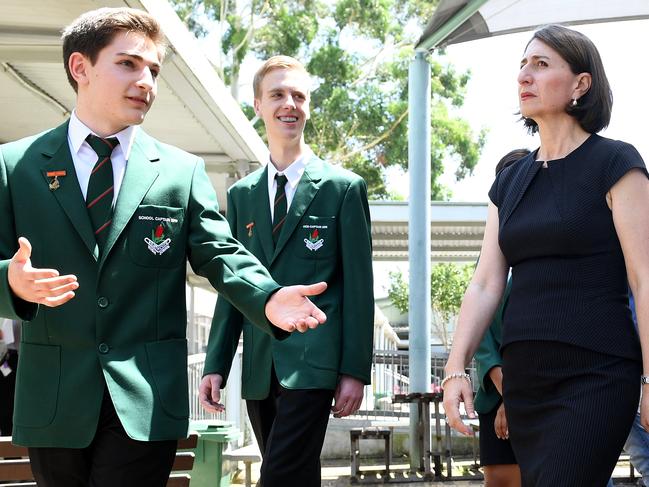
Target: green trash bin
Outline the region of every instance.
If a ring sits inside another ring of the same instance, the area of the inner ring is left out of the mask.
[[[241,432],[231,423],[220,420],[191,421],[190,430],[199,433],[195,454],[195,459],[191,475],[190,487],[230,487],[230,479],[236,465],[224,464],[222,458],[222,453],[227,447],[228,442],[239,439]]]

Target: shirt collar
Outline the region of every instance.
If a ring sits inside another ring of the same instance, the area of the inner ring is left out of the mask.
[[[310,148],[307,147],[303,154],[280,173],[286,176],[288,185],[293,189],[296,188],[306,168],[308,162],[313,154]],[[269,153],[268,158],[268,178],[269,190],[273,187],[275,176],[279,172],[272,162]]]
[[[78,118],[75,111],[73,111],[70,117],[68,132],[68,136],[75,153],[78,153],[82,145],[89,134],[97,135]],[[124,155],[125,160],[129,159],[130,153],[136,133],[137,126],[129,126],[117,133],[110,136],[111,137],[115,137],[119,140],[119,144]]]

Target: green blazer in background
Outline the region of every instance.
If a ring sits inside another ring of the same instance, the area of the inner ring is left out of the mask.
[[[272,333],[263,311],[267,299],[279,286],[247,251],[232,238],[227,222],[219,215],[215,193],[205,172],[202,160],[171,146],[160,143],[139,129],[127,164],[103,255],[100,259],[69,149],[66,123],[53,130],[0,147],[0,316],[23,320],[14,423],[14,442],[25,446],[86,448],[95,434],[105,383],[127,435],[139,440],[168,440],[187,436],[188,408],[185,281],[187,259],[197,274],[207,277],[219,293],[245,312],[246,320]],[[27,237],[33,245],[32,266],[58,269],[61,274],[76,274],[80,286],[72,300],[57,308],[40,307],[17,299],[8,287],[7,273],[9,261],[17,249],[18,236]],[[63,172],[57,189],[50,189],[51,171]]]
[[[475,409],[479,414],[485,414],[491,411],[500,401],[501,397],[489,376],[489,372],[493,367],[502,366],[502,358],[500,354],[500,347],[502,343],[502,328],[504,311],[505,311],[511,290],[511,279],[509,279],[506,286],[501,303],[474,356],[476,362],[477,374],[480,382],[480,386],[476,395],[474,403]]]
[[[225,385],[241,332],[243,337],[242,396],[246,399],[262,399],[268,396],[272,364],[282,386],[291,389],[335,389],[340,374],[350,375],[369,385],[372,353],[374,308],[370,221],[365,182],[359,176],[312,156],[299,183],[275,249],[272,240],[267,168],[259,169],[233,185],[228,192],[227,218],[233,233],[267,268],[275,280],[282,285],[327,281],[328,289],[321,295],[313,297],[313,302],[328,315],[326,324],[303,334],[293,334],[282,342],[262,333],[251,325],[250,321],[225,300],[218,299],[211,329],[204,374],[217,373],[223,376]]]

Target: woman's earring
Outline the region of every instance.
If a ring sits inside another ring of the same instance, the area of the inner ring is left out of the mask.
[[[573,98],[571,102],[571,106],[573,107],[577,106],[578,102],[576,98]]]

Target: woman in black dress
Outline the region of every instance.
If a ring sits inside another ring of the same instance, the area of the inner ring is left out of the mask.
[[[471,431],[460,421],[459,404],[463,400],[468,413],[473,417],[472,390],[464,371],[503,295],[508,268],[512,267],[512,290],[503,320],[503,392],[511,440],[525,487],[605,487],[631,426],[638,401],[639,383],[649,372],[649,182],[642,158],[631,145],[596,135],[610,122],[612,95],[598,51],[586,35],[553,24],[536,31],[525,49],[518,78],[520,110],[527,129],[540,134],[540,148],[499,173],[489,193],[490,203],[480,261],[463,302],[452,349],[446,367],[444,407],[451,427],[468,435]],[[640,341],[634,329],[628,305],[627,280],[637,300]],[[643,394],[641,409],[643,427],[649,428],[649,395]]]

